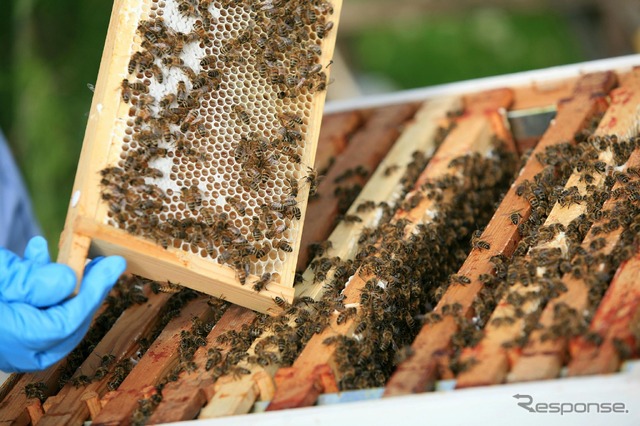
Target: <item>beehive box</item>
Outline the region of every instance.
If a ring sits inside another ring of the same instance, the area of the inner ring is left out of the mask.
[[[358,106],[338,106],[324,118],[317,166],[326,175],[308,209],[322,211],[324,220],[305,224],[314,257],[301,261],[304,281],[296,286],[297,299],[271,318],[188,290],[172,295],[153,292],[156,284],[135,279],[121,282],[79,349],[47,372],[17,376],[4,388],[0,421],[10,424],[78,424],[89,417],[97,424],[160,423],[193,419],[218,418],[226,423],[302,421],[389,423],[401,413],[406,421],[445,420],[508,422],[527,420],[536,415],[518,405],[531,397],[537,402],[582,402],[623,403],[627,412],[616,413],[616,424],[634,424],[638,390],[637,369],[591,380],[562,377],[614,373],[637,356],[638,307],[636,229],[638,150],[633,138],[637,136],[640,95],[638,57],[568,68],[567,75],[551,70],[555,79],[514,76],[401,94]],[[507,118],[527,117],[551,106],[556,112],[554,120],[531,132],[511,134]],[[324,405],[363,399],[375,400],[330,407]],[[321,406],[305,410],[281,410],[317,404]],[[240,415],[265,409],[273,413]],[[545,421],[566,420],[548,415]],[[494,417],[499,409],[506,419]]]
[[[121,254],[128,259],[129,272],[190,287],[265,312],[276,297],[291,302],[296,261],[308,196],[315,191],[317,172],[312,168],[340,9],[340,2],[256,2],[173,0],[132,0],[115,2],[59,258],[81,273],[90,248],[93,255]]]

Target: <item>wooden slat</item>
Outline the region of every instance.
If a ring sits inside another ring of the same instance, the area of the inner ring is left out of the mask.
[[[207,304],[209,297],[199,297],[182,308],[179,316],[171,320],[119,387],[114,396],[93,421],[93,425],[125,425],[130,424],[132,414],[138,406],[138,400],[144,398],[145,388],[159,383],[177,364],[179,357],[179,347],[181,339],[181,331],[189,331],[192,327],[192,319],[197,318],[204,322],[209,321],[213,316],[212,308]]]
[[[511,256],[520,238],[516,227],[508,217],[515,211],[519,212],[523,220],[527,220],[531,212],[529,204],[514,193],[517,186],[539,173],[543,168],[536,158],[535,154],[544,152],[547,147],[573,140],[575,134],[586,126],[590,118],[606,107],[604,97],[616,82],[612,73],[594,73],[582,77],[578,83],[571,99],[561,102],[558,106],[558,113],[555,121],[546,132],[514,183],[507,193],[485,230],[481,238],[490,244],[491,250],[473,250],[458,272],[470,278],[471,283],[467,285],[450,285],[435,309],[439,313],[443,306],[459,303],[462,307],[461,315],[470,316],[472,303],[482,288],[482,284],[478,277],[482,274],[494,274],[493,267],[489,261],[492,256],[499,254]],[[444,316],[442,321],[432,324],[425,324],[412,345],[412,355],[399,366],[388,382],[385,391],[385,397],[424,391],[432,388],[439,375],[439,364],[448,358],[451,346],[451,338],[459,329],[453,316]]]
[[[86,405],[82,400],[82,395],[86,392],[95,392],[101,395],[106,392],[108,383],[111,379],[111,372],[115,364],[134,355],[139,348],[138,342],[143,336],[148,335],[155,324],[158,315],[171,296],[164,293],[152,295],[147,287],[148,302],[140,305],[135,305],[126,310],[89,356],[77,370],[74,377],[81,374],[92,376],[99,366],[104,355],[113,355],[114,359],[110,369],[110,373],[103,378],[84,386],[76,387],[70,381],[54,396],[45,401],[46,414],[42,421],[42,425],[53,424],[68,424],[79,423],[87,419],[90,414]]]
[[[128,272],[161,281],[170,280],[217,297],[225,293],[237,294],[233,302],[266,313],[265,305],[272,304],[273,296],[265,292],[256,293],[238,292],[238,282],[233,268],[213,261],[200,262],[205,260],[200,254],[171,247],[159,256],[151,257],[144,252],[139,239],[127,233],[117,233],[112,239],[109,230],[117,231],[114,227],[102,225],[108,220],[106,204],[100,200],[100,174],[96,172],[114,164],[118,160],[122,147],[123,128],[130,106],[122,101],[119,89],[131,55],[138,47],[136,31],[139,21],[146,18],[152,0],[116,0],[114,4],[83,146],[61,243],[58,261],[70,265],[80,279],[91,242],[95,243],[96,237],[91,231],[98,231],[99,248],[103,255],[127,253]],[[307,205],[309,188],[301,188],[297,206],[301,209],[301,222],[290,229],[291,252],[286,254],[279,275],[279,284],[290,291],[282,291],[280,296],[291,302],[293,295],[293,283]],[[326,90],[315,90],[309,97],[309,110],[302,163],[309,165],[314,164],[322,117]],[[321,65],[329,64],[333,54],[342,4],[342,0],[331,0],[333,13],[330,17],[334,27],[321,40],[321,53],[318,59]],[[194,262],[205,272],[197,275],[196,279],[180,279],[179,275],[189,270]],[[273,91],[266,99],[275,99],[276,95]],[[322,70],[328,77],[331,67]],[[148,243],[161,247],[149,238]],[[82,226],[82,232],[77,231],[76,226]]]
[[[148,424],[157,424],[194,419],[207,401],[204,389],[213,385],[214,381],[210,373],[204,370],[207,360],[207,351],[214,346],[222,347],[216,342],[217,337],[231,330],[240,331],[243,325],[251,323],[257,317],[254,311],[234,305],[228,308],[207,337],[208,344],[195,352],[193,360],[198,366],[197,371],[181,373],[177,381],[168,383],[162,391],[162,400],[148,420]],[[226,346],[222,352],[223,358],[227,354],[230,348]]]
[[[637,356],[637,328],[640,321],[640,282],[638,278],[640,274],[640,255],[636,255],[621,266],[601,302],[590,326],[589,331],[593,333],[597,333],[603,338],[602,343],[598,345],[582,337],[572,340],[569,345],[571,360],[568,366],[568,376],[615,373],[625,357]],[[616,340],[628,350],[627,354],[621,354],[616,346]]]
[[[338,256],[343,261],[353,259],[358,249],[357,240],[363,229],[367,227],[374,227],[378,225],[383,213],[383,209],[378,203],[387,202],[390,206],[397,202],[401,194],[401,180],[407,166],[411,163],[413,151],[422,151],[426,156],[431,156],[436,148],[436,137],[440,126],[448,126],[447,113],[459,110],[462,106],[462,98],[441,98],[424,104],[416,113],[411,122],[407,124],[402,133],[388,154],[380,164],[348,211],[348,215],[358,215],[362,222],[352,223],[340,222],[328,238],[332,247],[326,252],[325,256],[330,257]],[[308,268],[303,275],[304,282],[296,287],[296,297],[308,296],[318,301],[324,291],[324,285],[333,279],[334,267],[329,271],[325,280],[314,282],[314,273],[312,268]],[[376,207],[365,212],[357,212],[358,206],[365,202],[375,202]],[[395,170],[389,168],[398,166]],[[314,207],[313,203],[310,208]]]
[[[510,109],[514,111],[553,106],[557,104],[558,99],[571,97],[574,92],[576,84],[579,80],[578,76],[559,80],[539,82],[535,81],[529,85],[522,86],[514,88],[514,102]]]
[[[317,171],[328,170],[330,166],[340,154],[344,151],[351,136],[362,124],[364,120],[364,115],[359,111],[348,111],[350,112],[337,113],[323,116],[322,122],[314,166]]]
[[[266,289],[259,293],[255,292],[249,285],[241,285],[236,276],[236,272],[229,267],[217,272],[218,276],[224,275],[229,284],[224,287],[211,282],[211,262],[203,258],[192,257],[188,259],[180,250],[166,250],[159,246],[144,239],[130,235],[126,231],[113,228],[107,225],[99,225],[92,221],[84,218],[78,218],[78,222],[74,228],[78,235],[91,235],[94,253],[98,255],[121,255],[127,259],[127,264],[137,270],[144,277],[161,281],[169,281],[189,287],[237,304],[245,304],[250,300],[252,309],[265,313],[270,309],[276,306],[273,301],[274,297],[278,296],[286,300],[293,300],[294,289],[275,282],[270,283]],[[184,269],[174,269],[171,264],[180,263]],[[248,276],[247,282],[255,281],[256,276]]]
[[[13,390],[15,386],[22,377],[22,373],[15,373],[8,376],[5,380],[0,386],[0,404],[8,394]]]
[[[503,344],[522,336],[525,330],[526,321],[539,314],[540,304],[545,302],[541,295],[541,286],[537,283],[526,285],[519,282],[509,288],[506,294],[496,308],[484,330],[484,337],[476,347],[464,349],[461,359],[474,359],[473,365],[458,376],[457,387],[465,387],[500,383],[504,382],[509,369],[517,360],[520,354],[520,349],[505,349]],[[636,132],[637,124],[637,106],[640,101],[640,90],[634,96],[634,87],[627,87],[618,88],[613,92],[610,106],[595,133],[596,137],[614,134],[620,137],[627,137]],[[555,223],[560,223],[567,227],[570,222],[587,212],[588,203],[576,203],[566,207],[557,202],[543,225],[548,226]],[[552,248],[560,248],[566,260],[567,253],[567,243],[563,233],[556,238],[531,248],[530,250]],[[574,172],[567,181],[565,188],[577,187],[581,195],[587,195],[587,183],[581,180],[581,172]],[[525,314],[521,318],[515,318],[516,307],[506,301],[510,293],[528,297],[525,302],[518,307]],[[616,166],[611,149],[606,149],[600,153],[598,159],[611,167]],[[604,175],[596,173],[592,185],[599,189],[604,186]],[[511,324],[495,324],[491,320],[504,317],[514,318]]]
[[[468,99],[466,113],[457,120],[456,126],[447,137],[418,180],[424,182],[448,176],[453,172],[448,166],[450,159],[474,152],[485,153],[489,151],[493,138],[496,134],[492,117],[501,108],[507,108],[512,101],[512,91],[504,89],[481,93]],[[333,370],[333,359],[335,352],[335,345],[327,346],[322,342],[327,338],[338,335],[350,336],[355,328],[355,321],[351,318],[338,325],[337,320],[338,315],[333,313],[330,325],[320,334],[314,335],[291,368],[279,370],[276,380],[278,384],[277,391],[268,408],[268,411],[312,405],[324,390],[321,372],[327,369]],[[413,222],[405,230],[407,236],[415,227],[430,220],[426,212],[439,210],[440,201],[426,197],[413,210],[399,213],[395,219],[407,218]],[[345,305],[352,304],[359,307],[360,294],[366,282],[372,277],[359,270],[350,280],[344,291]],[[450,190],[444,190],[444,202],[453,195]]]
[[[389,151],[400,134],[402,124],[412,117],[418,107],[414,103],[394,106],[384,107],[376,110],[362,128],[354,134],[344,152],[333,165],[318,187],[318,197],[309,202],[307,221],[304,228],[297,265],[297,270],[304,270],[309,262],[308,245],[314,242],[325,240],[335,226],[335,220],[339,212],[339,199],[334,196],[334,191],[340,184],[333,181],[348,170],[363,165],[371,174]],[[341,185],[364,184],[367,179],[355,177]]]
[[[273,378],[277,369],[277,365],[271,365],[263,368],[255,365],[242,362],[238,366],[250,370],[249,374],[240,377],[226,376],[218,380],[213,390],[213,396],[202,410],[199,416],[200,419],[208,419],[248,413],[257,399],[267,400],[274,394],[275,386]]]
[[[539,322],[541,328],[533,331],[521,354],[507,378],[509,382],[549,379],[558,376],[563,365],[567,348],[567,339],[563,337],[552,339],[543,338],[546,331],[554,324],[556,307],[562,304],[581,313],[588,306],[588,298],[589,288],[585,279],[576,277],[571,274],[563,275],[562,282],[568,290],[549,302],[542,312]],[[598,254],[609,255],[621,238],[625,231],[620,227],[602,236],[589,231],[581,247],[591,254]],[[627,163],[627,167],[640,167],[640,151],[636,150],[631,155]],[[596,238],[605,238],[605,244],[600,250],[594,250],[589,246]],[[609,199],[603,205],[602,210],[609,210],[615,203],[616,199]],[[598,267],[603,273],[608,266],[602,264]],[[605,218],[592,225],[596,226],[610,219]],[[614,189],[622,185],[615,184]]]

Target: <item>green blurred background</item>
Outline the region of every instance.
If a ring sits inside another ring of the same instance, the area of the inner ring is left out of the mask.
[[[637,0],[565,1],[548,2],[533,0],[501,1],[448,0],[345,0],[338,43],[347,85],[337,83],[330,87],[330,99],[412,88],[492,75],[496,75],[631,53],[637,49],[640,18],[635,12],[639,4]],[[87,85],[95,83],[113,2],[108,0],[5,0],[0,17],[0,124],[11,145],[31,193],[36,214],[52,247],[56,246],[62,229],[92,97]],[[334,77],[339,81],[341,72],[334,72]]]

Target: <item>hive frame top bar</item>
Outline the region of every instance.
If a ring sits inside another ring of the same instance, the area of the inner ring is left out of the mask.
[[[607,70],[622,72],[630,70],[633,66],[640,66],[640,54],[623,56],[540,69],[487,77],[388,93],[336,101],[330,101],[325,104],[324,114],[329,114],[367,108],[372,108],[396,104],[422,101],[442,96],[466,94],[503,87],[512,87],[529,85],[539,83],[547,83],[578,76],[588,73]]]

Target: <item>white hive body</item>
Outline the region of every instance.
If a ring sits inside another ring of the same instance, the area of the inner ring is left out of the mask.
[[[102,172],[101,192],[107,211],[105,222],[166,247],[172,247],[233,267],[242,283],[251,275],[271,274],[274,281],[282,280],[281,270],[298,254],[295,246],[300,238],[301,220],[312,183],[315,142],[320,114],[314,114],[315,101],[327,86],[326,64],[321,63],[324,35],[333,28],[330,19],[333,10],[328,2],[276,2],[168,0],[153,2],[130,14],[138,17],[137,30],[131,48],[131,59],[122,71],[122,100],[126,114],[117,118],[112,135],[119,152]]]

